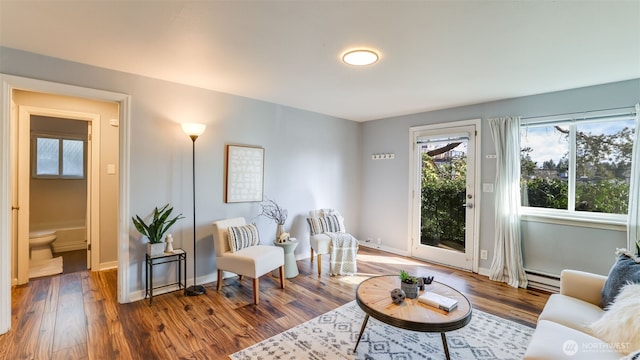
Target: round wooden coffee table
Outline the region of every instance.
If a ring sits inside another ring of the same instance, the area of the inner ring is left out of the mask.
[[[468,299],[458,291],[442,283],[435,281],[425,287],[425,291],[429,291],[458,300],[458,307],[450,312],[444,311],[422,303],[415,299],[407,299],[401,304],[394,304],[389,293],[396,288],[400,288],[400,280],[398,275],[384,275],[370,278],[362,282],[356,290],[356,302],[366,314],[354,349],[355,353],[370,316],[384,323],[403,329],[425,332],[440,332],[446,359],[450,359],[445,332],[462,328],[470,322],[472,313],[472,307]],[[420,290],[419,295],[424,292]]]

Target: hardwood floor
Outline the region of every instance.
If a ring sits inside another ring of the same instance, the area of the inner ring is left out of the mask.
[[[358,276],[330,277],[326,274],[318,279],[315,264],[306,259],[298,261],[300,275],[287,281],[286,289],[280,289],[277,278],[265,274],[260,281],[260,306],[252,305],[252,279],[245,279],[240,283],[237,278],[226,279],[222,291],[216,292],[214,283],[206,284],[207,294],[188,298],[178,291],[154,297],[152,307],[145,301],[118,305],[116,298],[117,271],[92,272],[84,271],[31,280],[27,285],[15,287],[12,291],[12,330],[0,337],[0,356],[5,359],[226,359],[228,355],[281,332],[353,300],[358,282],[370,276],[388,274],[398,274],[401,269],[420,276],[434,275],[436,280],[454,286],[468,297],[475,308],[532,327],[550,294],[542,291],[512,288],[505,284],[493,282],[483,276],[430,264],[361,246],[358,256]],[[328,256],[324,256],[323,269],[328,269]]]

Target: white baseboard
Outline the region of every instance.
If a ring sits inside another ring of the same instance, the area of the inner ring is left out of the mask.
[[[179,290],[177,283],[176,285],[164,287],[162,288],[154,289],[153,294],[155,296],[164,294]],[[135,301],[144,300],[145,298],[145,290],[143,289],[131,293],[131,302]]]
[[[364,246],[369,248],[378,249],[387,252],[402,256],[409,256],[409,252],[407,251],[397,250],[399,249],[387,247],[383,245],[379,245],[371,242],[366,242],[360,241],[360,246]]]
[[[92,268],[92,271],[103,271],[107,270],[116,269],[118,268],[118,262],[117,260],[115,261],[107,262],[98,264],[98,267],[95,269]]]
[[[481,275],[488,277],[489,277],[490,273],[490,269],[488,268],[479,267],[478,270],[478,274]]]
[[[197,282],[199,285],[211,283],[217,281],[217,270],[215,273],[199,277]],[[177,283],[176,285],[164,287],[153,290],[154,296],[164,294],[175,291],[179,290]],[[145,291],[144,287],[143,289],[136,291],[130,293],[129,301],[132,302],[142,300],[144,301]],[[187,287],[193,285],[193,278],[187,278]],[[207,291],[216,291],[215,287],[207,287]],[[223,276],[226,278],[227,273],[225,272]],[[157,286],[161,286],[163,284],[154,284]],[[228,273],[233,276],[237,276],[234,274]],[[140,285],[144,285],[144,281]]]
[[[541,290],[556,293],[559,291],[559,284],[560,286],[559,278],[555,278],[554,276],[543,276],[530,272],[525,269],[526,274],[529,288]],[[489,277],[490,273],[490,268],[479,268],[478,274],[484,276]]]

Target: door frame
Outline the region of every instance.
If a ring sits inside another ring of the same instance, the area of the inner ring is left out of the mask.
[[[416,197],[421,197],[420,192],[416,193],[416,189],[419,189],[420,179],[420,173],[416,169],[417,161],[415,147],[415,138],[418,133],[428,131],[441,131],[450,128],[457,128],[465,126],[475,126],[476,135],[474,152],[475,170],[473,176],[474,209],[473,230],[471,235],[472,241],[470,255],[472,256],[471,263],[471,271],[477,274],[479,267],[479,247],[481,196],[480,186],[481,180],[480,172],[481,156],[481,119],[471,119],[458,121],[410,127],[409,136],[409,170],[410,174],[409,179],[408,204],[409,223],[410,235],[408,239],[408,247],[410,256],[415,257],[414,252],[415,235],[420,233],[420,229],[416,229],[416,224],[420,224],[420,212],[415,205]]]
[[[118,258],[117,297],[119,303],[126,303],[130,301],[129,278],[129,236],[128,232],[129,206],[130,141],[131,97],[125,94],[33,79],[0,73],[0,100],[2,105],[0,109],[0,335],[8,332],[11,326],[11,269],[12,265],[11,240],[11,220],[12,216],[11,191],[12,182],[10,169],[11,165],[12,147],[15,140],[11,135],[13,130],[11,122],[12,108],[12,93],[14,89],[55,94],[106,101],[111,101],[119,103],[120,110],[119,133],[120,140],[119,147],[119,161],[120,165],[119,182],[118,247]]]
[[[86,178],[88,191],[86,195],[89,212],[86,222],[87,245],[93,243],[89,264],[99,264],[100,255],[99,234],[99,211],[98,202],[100,191],[99,173],[100,155],[100,114],[80,112],[33,106],[18,105],[18,141],[11,150],[16,151],[18,155],[17,175],[14,179],[19,184],[30,183],[30,168],[20,164],[29,164],[31,159],[30,132],[30,120],[33,115],[85,121],[89,124],[89,134],[86,142],[90,145],[87,150]],[[30,201],[30,191],[28,186],[23,186],[18,189],[19,208],[18,215],[17,284],[26,284],[29,279],[29,253],[28,238],[30,221],[29,217]]]

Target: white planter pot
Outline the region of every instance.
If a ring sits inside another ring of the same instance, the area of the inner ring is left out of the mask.
[[[165,245],[164,243],[157,243],[151,244],[153,243],[147,243],[147,253],[149,256],[153,256],[164,255]]]

